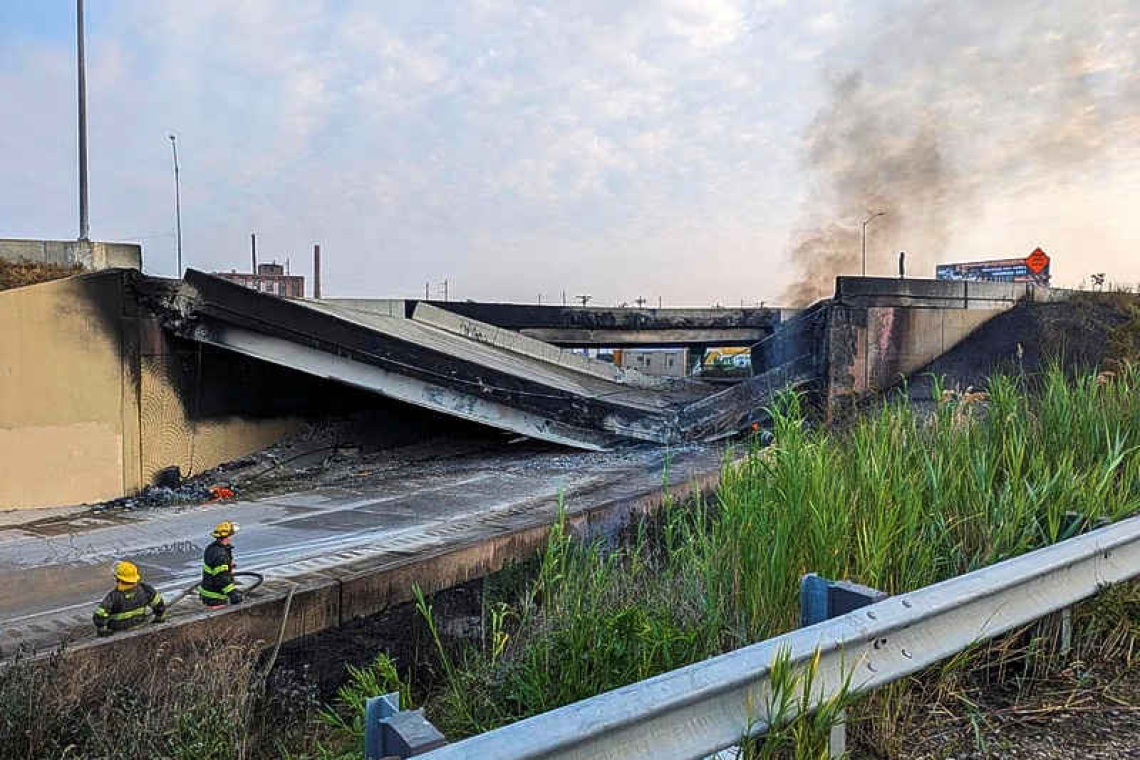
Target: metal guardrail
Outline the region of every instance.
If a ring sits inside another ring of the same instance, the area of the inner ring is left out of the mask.
[[[1140,575],[1140,516],[916,591],[901,594],[823,622],[439,748],[420,757],[430,760],[489,757],[498,760],[619,760],[648,757],[654,760],[683,760],[702,758],[736,744],[746,732],[762,735],[769,726],[770,667],[777,654],[786,650],[794,665],[806,665],[819,649],[816,704],[837,694],[849,674],[851,691],[864,692],[882,686],[985,640],[1064,608],[1104,588]]]

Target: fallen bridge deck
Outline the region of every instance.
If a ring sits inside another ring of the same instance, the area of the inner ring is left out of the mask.
[[[600,372],[585,371],[580,362],[563,361],[536,353],[511,350],[418,320],[392,317],[320,302],[308,302],[260,294],[220,278],[191,270],[186,275],[185,303],[176,320],[168,320],[168,328],[189,339],[362,388],[412,404],[536,438],[591,449],[605,448],[624,438],[669,443],[684,439],[675,424],[679,408],[716,390],[693,380],[651,384],[631,376],[608,379]]]

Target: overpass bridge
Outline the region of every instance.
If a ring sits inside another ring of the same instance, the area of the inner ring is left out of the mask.
[[[409,314],[421,302],[464,317],[501,328],[516,331],[526,336],[562,347],[579,348],[672,347],[704,348],[726,346],[748,346],[772,334],[781,322],[793,315],[797,310],[774,308],[639,308],[541,305],[459,301],[404,301]],[[333,299],[330,303],[358,308],[391,303],[349,299]]]

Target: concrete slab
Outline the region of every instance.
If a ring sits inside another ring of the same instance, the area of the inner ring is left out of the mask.
[[[412,319],[397,318],[322,302],[278,299],[193,270],[186,273],[186,306],[166,326],[186,338],[322,378],[330,379],[424,408],[544,440],[585,448],[606,448],[628,438],[666,443],[677,437],[671,422],[682,405],[707,395],[710,389],[702,384],[671,383],[660,388],[639,387],[539,357],[536,352],[520,353]]]
[[[531,337],[520,332],[485,323],[444,310],[426,303],[420,303],[414,308],[413,319],[436,328],[457,334],[469,339],[564,367],[611,382],[618,382],[640,388],[661,388],[669,385],[669,379],[646,375],[632,369],[625,369]]]

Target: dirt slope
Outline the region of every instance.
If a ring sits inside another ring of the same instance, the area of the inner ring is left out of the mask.
[[[1049,361],[1056,358],[1069,368],[1103,367],[1108,360],[1132,357],[1125,355],[1137,322],[1136,307],[1127,298],[1095,297],[1089,297],[1066,302],[1025,304],[999,315],[981,327],[960,344],[913,376],[910,385],[912,398],[929,398],[932,375],[944,377],[948,386],[983,388],[991,374],[1005,370],[1033,375],[1041,371]]]

